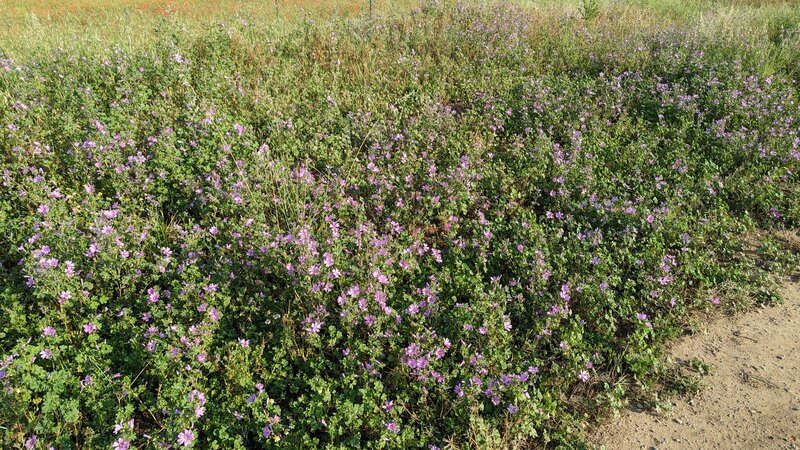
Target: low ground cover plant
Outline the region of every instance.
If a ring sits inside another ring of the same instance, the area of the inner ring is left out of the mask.
[[[137,51],[58,49],[20,61],[8,55],[0,57],[0,417],[0,443],[7,448],[490,448],[543,445],[578,445],[586,417],[662,380],[661,343],[678,334],[688,313],[725,303],[719,286],[766,286],[756,267],[736,257],[742,233],[756,228],[797,227],[800,221],[800,108],[793,59],[767,59],[792,43],[724,38],[713,39],[690,27],[611,31],[582,17],[560,22],[518,7],[488,8],[449,3],[426,5],[405,16],[328,22],[305,21],[279,30],[242,21],[222,23],[197,34],[164,20],[158,42]]]

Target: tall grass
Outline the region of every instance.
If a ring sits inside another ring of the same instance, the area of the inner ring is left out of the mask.
[[[5,6],[0,13],[0,51],[19,60],[57,48],[84,48],[88,51],[105,51],[117,47],[130,51],[153,45],[165,29],[177,30],[186,35],[203,34],[211,24],[236,26],[239,22],[251,24],[254,28],[285,29],[303,21],[332,21],[364,17],[368,14],[369,0],[335,0],[323,2],[299,1],[279,1],[279,18],[275,17],[274,3],[270,1],[242,0],[227,0],[219,2],[148,0],[126,0],[112,3],[102,0],[37,1],[29,0],[4,0]],[[780,0],[641,0],[637,1],[605,0],[596,1],[598,15],[588,22],[580,20],[582,3],[578,1],[531,0],[503,1],[482,0],[482,7],[497,10],[521,7],[539,22],[543,23],[548,36],[561,35],[586,27],[606,36],[608,41],[619,39],[643,29],[659,30],[674,27],[695,31],[716,41],[726,39],[735,42],[764,43],[752,57],[761,58],[764,74],[797,65],[800,7],[797,2]],[[374,0],[374,10],[379,16],[388,17],[405,15],[420,3],[416,0]]]

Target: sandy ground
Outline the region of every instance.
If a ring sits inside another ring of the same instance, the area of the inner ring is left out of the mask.
[[[800,449],[800,280],[785,283],[783,304],[772,307],[760,308],[737,316],[720,318],[707,325],[707,332],[694,335],[676,343],[670,350],[674,360],[688,360],[696,356],[712,366],[711,374],[703,378],[708,386],[691,399],[675,399],[672,412],[664,416],[625,409],[620,418],[608,422],[594,432],[594,439],[603,449]]]

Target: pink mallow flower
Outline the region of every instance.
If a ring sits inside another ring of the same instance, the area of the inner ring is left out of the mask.
[[[113,450],[127,450],[129,449],[131,444],[130,441],[124,439],[124,438],[120,438],[112,444],[112,446]]]
[[[193,430],[188,429],[184,429],[178,436],[177,443],[182,446],[187,447],[191,446],[195,439],[195,435]]]

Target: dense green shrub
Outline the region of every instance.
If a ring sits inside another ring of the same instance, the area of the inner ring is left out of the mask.
[[[219,26],[198,37],[166,32],[155,52],[84,54],[78,49],[57,50],[26,65],[0,60],[0,278],[0,383],[0,441],[4,447],[114,448],[195,446],[201,448],[499,447],[524,443],[569,443],[580,437],[574,426],[594,404],[624,394],[610,381],[624,373],[646,386],[658,370],[658,345],[673,334],[689,312],[719,303],[714,290],[726,282],[750,282],[733,257],[737,235],[750,226],[799,225],[800,118],[795,80],[759,74],[758,67],[730,55],[747,55],[749,43],[714,42],[684,30],[639,33],[620,40],[577,26],[548,37],[526,12],[432,5],[406,18],[302,25],[280,33],[245,24]]]

